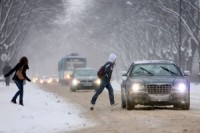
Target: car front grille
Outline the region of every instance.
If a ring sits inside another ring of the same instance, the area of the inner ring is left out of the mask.
[[[82,83],[91,83],[95,81],[92,80],[81,80]]]
[[[149,84],[151,85],[147,85],[147,90],[149,94],[170,94],[172,89],[172,85],[168,84],[160,84],[162,85],[158,84],[160,85],[156,84]]]
[[[92,86],[92,85],[94,81],[92,80],[81,80],[80,82],[81,86]]]

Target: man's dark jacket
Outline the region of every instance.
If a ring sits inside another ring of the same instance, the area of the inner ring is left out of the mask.
[[[112,62],[106,62],[103,67],[103,75],[102,80],[106,82],[110,82],[112,74],[113,68],[114,66]]]

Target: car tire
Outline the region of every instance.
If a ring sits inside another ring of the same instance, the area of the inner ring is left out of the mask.
[[[70,91],[72,92],[76,92],[76,89],[74,89],[70,87]]]
[[[124,96],[124,94],[121,88],[121,107],[122,109],[126,108],[126,104],[124,98],[123,94]]]
[[[189,110],[190,108],[190,104],[188,103],[184,105],[181,105],[181,109],[184,110]]]
[[[183,110],[189,110],[190,108],[190,91],[188,94],[188,102],[186,104],[182,105],[180,105],[180,108]]]
[[[133,110],[135,107],[134,103],[131,103],[127,98],[126,105],[126,109],[129,110]]]
[[[183,105],[180,103],[179,104],[175,104],[174,107],[175,109],[188,110],[190,109],[190,103],[187,103]]]
[[[126,104],[122,99],[121,103],[121,107],[122,109],[126,108]]]
[[[133,101],[131,101],[130,93],[129,95],[127,92],[126,99],[126,108],[127,110],[131,110],[135,108],[135,105]]]
[[[190,92],[189,90],[188,97],[188,102],[181,108],[184,110],[189,110],[190,108]]]

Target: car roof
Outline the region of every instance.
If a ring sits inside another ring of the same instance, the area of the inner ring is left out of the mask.
[[[171,64],[175,64],[175,62],[167,60],[143,60],[139,61],[135,61],[132,63],[137,64],[145,64],[158,63]]]

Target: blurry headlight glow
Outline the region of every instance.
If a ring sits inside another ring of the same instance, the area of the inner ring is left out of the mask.
[[[36,77],[32,78],[33,83],[36,83],[38,79],[39,78]]]
[[[45,82],[42,80],[40,80],[40,83],[43,84]]]
[[[143,90],[144,89],[144,85],[143,84],[135,83],[131,86],[133,87],[131,88],[133,92],[137,92]]]
[[[49,79],[48,78],[47,83],[52,83],[52,79]]]
[[[32,83],[36,83],[37,80],[35,79],[31,80],[34,82]]]
[[[180,92],[185,92],[187,88],[185,84],[183,83],[179,83],[175,85],[175,90],[179,91]]]
[[[66,79],[70,79],[70,77],[71,79],[70,74],[66,74],[64,78]]]
[[[77,85],[81,82],[80,81],[76,79],[73,79],[72,81],[72,85],[76,86]]]

